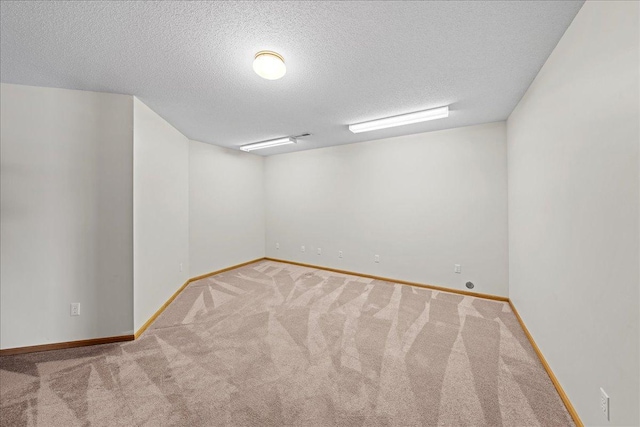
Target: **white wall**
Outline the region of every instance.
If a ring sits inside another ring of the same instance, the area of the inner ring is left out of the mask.
[[[133,180],[134,214],[134,329],[138,330],[171,296],[189,277],[189,140],[183,135],[138,99],[134,97],[134,176]]]
[[[1,235],[0,276],[0,348],[9,348],[132,333],[133,231],[133,162],[132,139],[133,127],[132,96],[2,84],[0,88],[0,181],[0,231]],[[70,317],[71,302],[81,302],[81,317]]]
[[[265,236],[264,207],[263,158],[256,155],[223,148],[195,141],[189,141],[189,207],[190,229],[190,276],[197,276],[258,258],[264,257],[264,240]]]
[[[1,97],[1,283],[1,349],[127,334],[140,328],[188,278],[264,256],[264,194],[262,157],[190,141],[138,99],[129,96],[2,84]],[[81,317],[70,317],[68,307],[71,302],[81,302]]]
[[[586,425],[639,425],[639,271],[640,265],[639,232],[639,57],[638,2],[595,2],[587,1],[508,121],[510,273],[510,296],[527,326]],[[599,408],[599,387],[604,388],[611,398],[611,420],[608,424]]]
[[[473,281],[477,292],[507,296],[508,290],[506,131],[504,122],[495,123],[267,157],[265,174],[267,193],[266,217],[267,225],[266,254],[271,257],[393,278],[466,290],[465,282]],[[454,264],[461,264],[462,274],[454,274]],[[374,263],[374,254],[380,255],[381,263]],[[338,258],[338,251],[343,251],[343,259]],[[300,250],[301,245],[306,245],[306,253]],[[322,249],[321,256],[315,251],[318,247]]]

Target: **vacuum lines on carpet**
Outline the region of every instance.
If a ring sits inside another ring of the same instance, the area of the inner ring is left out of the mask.
[[[507,303],[408,286],[270,261],[262,261],[191,283],[137,341],[13,356],[0,357],[1,426],[288,426],[556,426],[573,425],[570,416]]]

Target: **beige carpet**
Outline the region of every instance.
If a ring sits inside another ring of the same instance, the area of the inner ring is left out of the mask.
[[[263,261],[190,284],[138,341],[0,358],[0,426],[213,426],[218,425],[249,426],[418,426],[560,426],[574,425],[507,303],[503,303],[267,261]]]

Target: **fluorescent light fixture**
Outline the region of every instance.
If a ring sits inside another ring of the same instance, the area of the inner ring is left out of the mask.
[[[393,127],[412,124],[432,120],[449,117],[449,110],[448,106],[447,106],[430,109],[396,116],[349,125],[349,130],[354,133],[358,133]]]
[[[245,145],[240,147],[241,150],[247,152],[255,150],[290,144],[294,144],[298,142],[295,137],[285,137],[282,138],[261,142]]]

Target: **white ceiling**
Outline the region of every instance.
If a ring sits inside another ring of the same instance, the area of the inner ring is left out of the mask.
[[[366,2],[115,2],[1,1],[1,82],[129,94],[134,94],[191,139],[234,148],[247,143],[308,132],[313,135],[295,145],[259,151],[266,155],[503,120],[510,114],[582,5],[582,1]],[[430,108],[450,104],[451,114],[447,119],[355,135],[347,130],[348,124]],[[255,52],[266,49],[275,50],[284,56],[288,73],[278,81],[261,80],[251,69]]]

